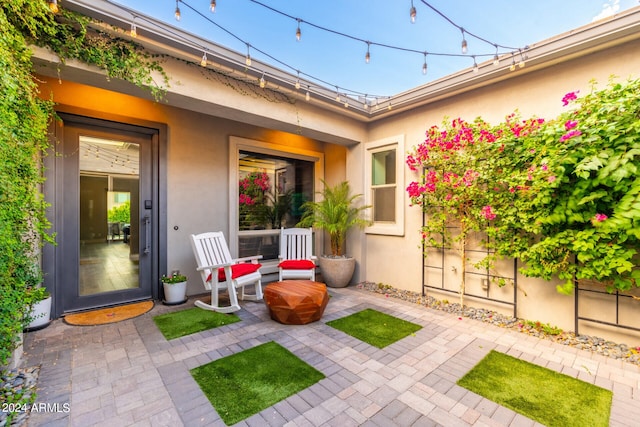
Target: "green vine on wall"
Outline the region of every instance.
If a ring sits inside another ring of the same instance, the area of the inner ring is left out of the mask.
[[[562,100],[566,111],[552,120],[533,119],[521,120],[515,113],[498,125],[491,126],[479,119],[471,123],[458,119],[444,122],[442,127],[435,126],[428,130],[426,140],[413,149],[406,161],[411,170],[422,172],[421,177],[406,188],[413,203],[422,206],[427,215],[426,226],[421,230],[428,247],[450,238],[442,224],[447,221],[460,225],[462,232],[455,238],[463,248],[468,230],[484,233],[491,255],[477,263],[475,267],[490,268],[497,257],[520,258],[524,263],[523,274],[548,280],[559,277],[564,283],[557,288],[560,293],[572,293],[576,281],[599,282],[609,291],[627,291],[640,285],[640,113],[640,79],[617,83],[612,79],[607,88],[598,91],[594,82],[591,93],[568,92]],[[462,262],[467,261],[462,250]]]
[[[56,53],[62,61],[75,59],[104,69],[108,78],[121,79],[151,91],[155,99],[161,99],[169,80],[158,60],[147,53],[134,42],[113,36],[103,30],[104,26],[74,12],[63,9],[56,16],[50,12],[45,0],[11,0],[0,4],[0,139],[0,367],[6,366],[22,329],[29,289],[39,284],[42,277],[39,258],[41,245],[54,242],[53,236],[46,234],[49,226],[45,213],[47,207],[40,190],[44,179],[40,161],[49,145],[48,128],[55,115],[53,102],[39,98],[38,85],[33,76],[31,45],[45,47]],[[0,402],[21,398],[13,394],[10,398],[0,393]],[[153,78],[158,75],[163,79],[161,86]]]

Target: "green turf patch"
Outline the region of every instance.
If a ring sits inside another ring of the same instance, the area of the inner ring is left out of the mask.
[[[229,324],[235,323],[241,320],[236,314],[224,314],[195,307],[193,308],[164,314],[153,317],[154,321],[167,340],[169,340]]]
[[[217,360],[191,370],[191,374],[225,423],[231,425],[251,416],[304,389],[325,378],[323,374],[307,364],[286,349],[274,342],[269,342]]]
[[[327,322],[326,324],[378,348],[383,348],[412,334],[421,329],[422,326],[388,315],[372,309],[366,309],[364,310],[342,318]]]
[[[537,365],[492,350],[488,355],[463,377],[458,381],[459,385],[527,417],[547,426],[586,426],[590,427],[601,426],[608,426],[613,392]]]

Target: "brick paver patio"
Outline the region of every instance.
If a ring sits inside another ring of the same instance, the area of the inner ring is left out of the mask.
[[[611,417],[611,426],[635,426],[640,418],[640,367],[480,322],[349,287],[330,290],[331,298],[321,321],[301,326],[282,325],[271,320],[264,303],[246,302],[240,312],[241,322],[166,342],[151,318],[163,312],[192,307],[191,301],[175,308],[157,304],[151,312],[134,319],[109,325],[85,327],[69,326],[59,320],[43,330],[26,334],[24,366],[42,365],[38,385],[38,401],[60,411],[31,413],[28,426],[199,426],[220,426],[225,425],[189,373],[189,369],[267,341],[276,341],[325,374],[324,380],[240,423],[247,426],[531,426],[540,424],[455,385],[456,381],[493,349],[536,363],[612,390],[614,394]],[[417,333],[383,349],[373,347],[328,326],[324,323],[364,309],[371,308],[423,325]]]

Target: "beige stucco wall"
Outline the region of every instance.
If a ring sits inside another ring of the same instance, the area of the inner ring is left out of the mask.
[[[592,78],[600,83],[599,87],[604,87],[612,74],[623,79],[640,76],[640,42],[636,41],[598,53],[585,56],[547,69],[530,71],[525,68],[514,72],[514,78],[406,112],[371,124],[369,130],[368,141],[380,140],[394,135],[405,134],[407,150],[423,141],[425,132],[431,125],[440,125],[444,117],[472,120],[480,115],[489,122],[498,123],[507,115],[518,109],[524,118],[532,116],[553,117],[563,110],[561,98],[568,92],[579,90],[582,94],[589,92]],[[405,235],[401,237],[366,235],[364,241],[367,249],[363,263],[362,279],[388,284],[398,288],[420,292],[422,281],[420,239],[418,231],[421,226],[422,212],[418,207],[409,207],[410,200],[406,197]],[[551,323],[567,330],[574,330],[574,298],[560,295],[556,292],[554,283],[518,276],[521,291],[518,296],[518,317]],[[580,325],[582,333],[612,334],[608,328]],[[447,283],[458,283],[459,279],[448,265],[445,278]],[[417,175],[407,170],[404,186],[417,179]],[[624,339],[640,342],[640,334],[628,333],[632,336]],[[457,301],[455,295],[447,294],[444,298]],[[349,155],[362,156],[360,152],[352,150]],[[459,259],[448,262],[459,264]],[[477,305],[487,304],[479,301]],[[353,163],[349,158],[347,164]]]
[[[202,293],[204,289],[195,270],[196,266],[189,242],[189,234],[217,230],[223,231],[229,237],[229,137],[234,136],[323,153],[327,156],[325,174],[332,181],[344,179],[347,149],[342,146],[272,129],[259,127],[170,106],[131,96],[67,81],[41,77],[41,96],[48,98],[52,93],[54,102],[65,107],[79,108],[88,115],[114,115],[115,120],[136,119],[167,124],[167,230],[167,273],[178,269],[189,277],[188,290],[190,294]]]

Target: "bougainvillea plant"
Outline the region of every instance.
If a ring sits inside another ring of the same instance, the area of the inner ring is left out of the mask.
[[[640,97],[640,80],[630,80],[624,83],[615,83],[613,78],[605,89],[597,90],[593,82],[591,92],[583,96],[576,92],[570,92],[562,99],[567,111],[560,115],[544,132],[548,150],[548,168],[554,172],[555,180],[545,191],[551,196],[535,207],[543,207],[546,214],[537,218],[542,224],[542,239],[521,255],[527,266],[523,271],[527,275],[549,279],[555,274],[565,282],[558,290],[569,294],[573,289],[575,280],[595,281],[604,284],[610,292],[616,290],[625,291],[637,286],[640,278],[638,251],[640,244]]]
[[[549,280],[556,276],[564,281],[557,291],[571,293],[576,281],[589,280],[604,284],[609,291],[626,290],[639,285],[638,248],[640,236],[640,180],[637,176],[640,162],[640,80],[632,80],[623,84],[611,82],[605,90],[596,91],[594,82],[591,93],[581,97],[577,91],[566,94],[561,101],[568,110],[555,119],[547,121],[535,118],[522,120],[515,113],[496,126],[490,126],[480,119],[470,123],[457,119],[429,129],[426,140],[408,154],[407,163],[411,170],[423,172],[418,181],[410,183],[407,190],[413,204],[421,205],[426,214],[426,224],[421,231],[427,246],[447,245],[451,241],[457,242],[465,262],[464,246],[471,231],[482,231],[490,255],[475,265],[489,267],[496,257],[515,257],[524,261],[523,274]],[[457,224],[461,233],[452,237],[446,224]],[[461,293],[465,289],[462,278]]]

